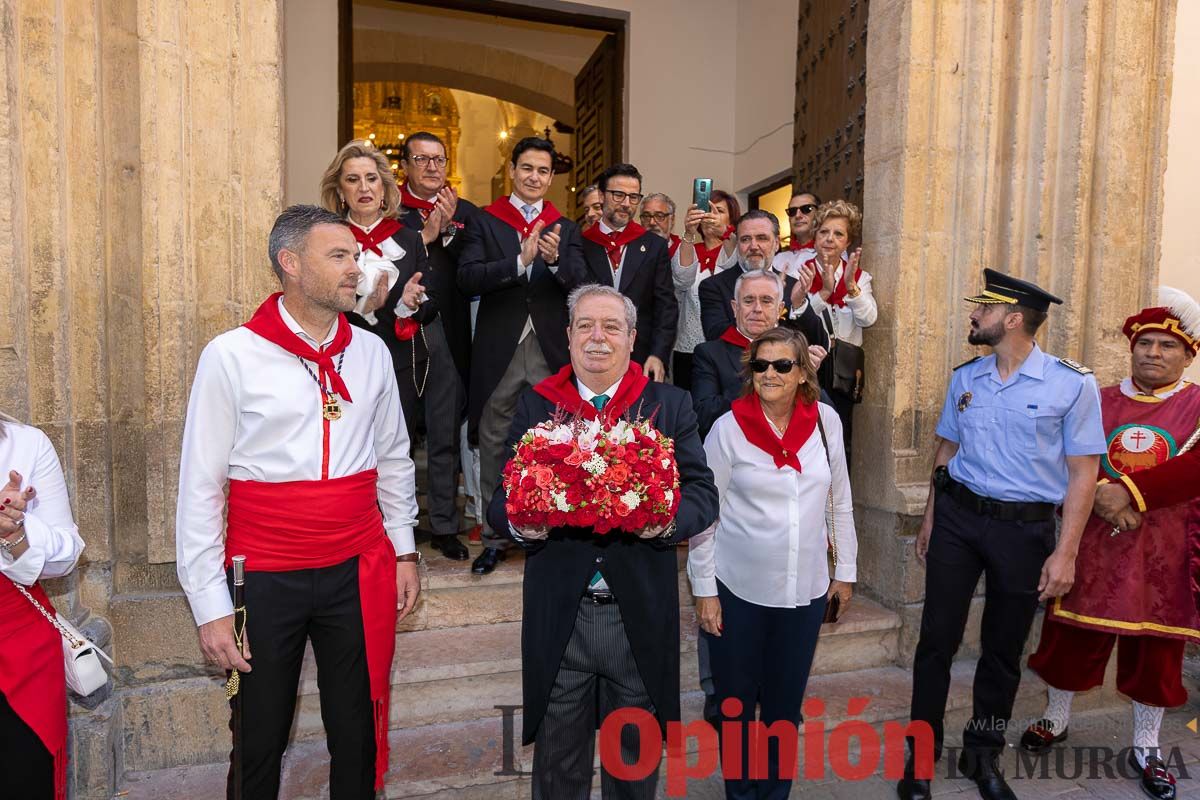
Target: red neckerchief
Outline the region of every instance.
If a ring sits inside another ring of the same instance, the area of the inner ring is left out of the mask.
[[[328,384],[339,397],[347,402],[353,402],[345,383],[334,367],[333,357],[344,351],[352,339],[351,327],[343,314],[339,314],[336,322],[337,330],[331,344],[319,351],[314,349],[288,328],[281,315],[277,304],[283,292],[277,292],[262,303],[244,327],[292,354],[317,363],[323,392],[328,377]]]
[[[491,214],[517,231],[522,241],[527,238],[531,230],[539,221],[544,223],[546,229],[563,216],[549,201],[544,201],[542,212],[531,221],[526,222],[522,213],[510,201],[509,197],[505,196],[497,199],[483,210]]]
[[[622,231],[614,231],[608,234],[602,232],[598,223],[583,233],[584,238],[588,239],[604,248],[614,272],[619,268],[624,247],[644,234],[646,230],[637,223],[630,221]]]
[[[778,470],[790,465],[798,472],[802,472],[797,453],[811,435],[817,424],[818,406],[816,402],[804,404],[798,396],[784,437],[780,439],[768,421],[757,394],[750,394],[732,402],[731,407],[735,420],[748,442],[762,450],[772,457]]]
[[[707,271],[715,273],[716,262],[722,250],[723,241],[710,250],[705,245],[702,240],[694,244],[694,245],[701,272]]]
[[[721,335],[718,339],[737,346],[743,350],[749,347],[751,340],[745,336],[737,329],[735,325],[730,325]]]
[[[392,218],[382,218],[369,233],[356,224],[351,223],[350,227],[363,252],[370,251],[382,257],[382,252],[379,246],[381,242],[392,237],[394,233],[403,227],[398,221]]]
[[[534,391],[570,414],[592,420],[599,418],[600,413],[589,401],[585,401],[580,395],[570,363],[535,386]],[[642,393],[649,381],[637,363],[630,362],[628,369],[613,397],[608,401],[603,410],[603,414],[606,422],[612,422],[624,415]]]
[[[826,304],[833,306],[845,306],[845,299],[847,295],[847,289],[845,283],[846,268],[849,260],[842,258],[843,273]],[[806,260],[805,265],[814,268],[815,275],[810,293],[817,294],[822,290],[823,284],[820,266],[816,258]],[[855,277],[856,284],[860,279],[863,271],[858,267]]]
[[[789,250],[796,251],[806,249],[815,249],[815,239],[810,239],[806,242],[800,243],[793,237],[789,244]]]
[[[673,234],[668,236],[669,247],[668,252],[669,258],[673,258],[678,250],[682,242],[681,237]]]
[[[436,205],[432,202],[423,200],[413,195],[407,187],[407,181],[399,186],[401,199],[401,203],[404,207],[417,209],[421,211],[423,217],[427,216],[429,212],[433,210]]]

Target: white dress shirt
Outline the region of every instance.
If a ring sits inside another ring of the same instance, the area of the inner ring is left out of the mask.
[[[8,421],[0,421],[3,430],[0,439],[0,485],[8,482],[8,472],[13,469],[22,475],[22,490],[32,487],[37,490],[34,498],[28,501],[24,514],[24,529],[28,549],[18,558],[14,559],[6,552],[0,549],[0,573],[25,586],[30,586],[40,579],[62,577],[71,572],[85,546],[73,518],[63,472],[53,446],[47,436],[38,428]]]
[[[525,220],[525,213],[523,209],[524,205],[531,205],[535,212],[532,218],[536,219],[542,212],[544,205],[544,200],[540,199],[534,203],[528,204],[515,193],[509,195],[509,201],[517,210]],[[519,250],[516,259],[517,276],[528,278],[532,264],[523,264]],[[529,334],[535,330],[531,316],[527,316],[525,325],[517,341],[522,342]],[[552,274],[556,273],[558,268],[557,264],[553,265],[546,264]],[[520,232],[514,231],[518,244],[523,244]]]
[[[319,374],[316,365],[302,360],[243,326],[214,337],[201,354],[191,392],[183,438],[176,522],[177,572],[198,625],[233,613],[225,578],[223,542],[226,481],[247,480],[273,483],[322,480],[323,444],[322,394],[313,376]],[[415,496],[415,474],[391,356],[379,336],[351,327],[352,340],[345,350],[340,373],[354,402],[341,401],[342,417],[329,423],[327,479],[339,478],[378,468],[377,492],[385,527],[398,555],[415,551],[413,531],[418,512]],[[336,324],[320,344],[306,334],[279,299],[280,312],[288,328],[313,348],[327,346],[336,332]]]
[[[832,482],[838,560],[833,578],[846,582],[856,581],[857,544],[840,419],[831,407],[820,403],[819,412],[830,446],[828,461],[819,430],[815,429],[798,453],[802,473],[788,466],[777,470],[772,457],[746,439],[731,410],[718,419],[705,440],[706,461],[713,472],[720,499],[719,519],[711,528],[689,540],[688,574],[695,596],[717,596],[717,578],[740,599],[763,606],[785,608],[804,606],[827,593],[829,587],[827,514],[829,489]]]
[[[612,272],[612,281],[610,285],[614,288],[619,288],[623,272],[623,268],[628,245],[622,245],[617,269]],[[602,218],[596,222],[601,232],[606,236],[610,237],[614,234],[619,235],[625,228],[615,229],[608,226]],[[611,261],[609,263],[611,267]]]
[[[823,300],[818,292],[810,293],[809,300],[815,313],[820,317],[830,336],[860,346],[863,341],[863,329],[874,324],[877,319],[877,305],[873,295],[871,274],[863,270],[857,283],[861,291],[857,297],[852,298],[846,295],[843,307],[830,305]],[[840,283],[848,262],[847,255],[843,252],[842,263],[835,272],[835,287]],[[833,323],[833,330],[829,331],[825,316],[826,309]]]
[[[799,279],[800,267],[809,260],[817,257],[816,248],[806,247],[795,250],[782,250],[775,255],[772,265],[776,271],[789,276],[795,279]]]
[[[676,261],[672,260],[672,273],[679,310],[679,317],[676,341],[673,349],[677,352],[692,353],[697,345],[705,341],[701,320],[701,313],[698,289],[700,282],[724,271],[738,266],[736,247],[727,256],[723,246],[717,257],[715,268],[712,272],[700,270],[698,256],[686,267],[678,266]]]

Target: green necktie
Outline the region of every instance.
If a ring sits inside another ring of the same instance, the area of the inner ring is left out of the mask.
[[[589,588],[594,591],[608,591],[609,587],[600,572],[596,571],[589,583]],[[610,399],[609,395],[603,394],[593,396],[590,401],[593,406],[598,410],[602,410]]]
[[[590,401],[593,406],[598,410],[602,410],[610,399],[608,395],[604,394],[600,394],[594,396]]]

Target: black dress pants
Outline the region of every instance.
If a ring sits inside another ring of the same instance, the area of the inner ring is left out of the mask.
[[[329,797],[333,800],[373,800],[375,769],[374,713],[370,692],[358,581],[358,557],[330,567],[280,572],[246,572],[245,586],[247,625],[252,671],[241,676],[243,712],[243,798],[270,800],[279,794],[281,766],[293,721],[306,640],[311,639],[316,660],[321,712],[330,756]],[[228,798],[234,797],[232,768],[228,778]]]
[[[964,732],[963,748],[982,755],[1000,752],[1005,744],[1005,734],[1021,677],[1021,655],[1038,606],[1038,584],[1042,567],[1056,545],[1054,520],[1027,522],[994,520],[966,508],[940,489],[935,499],[935,520],[926,560],[926,590],[919,642],[915,653],[911,720],[928,722],[934,733],[935,760],[941,757],[945,714],[952,661],[961,643],[973,594],[981,574],[985,575],[986,587],[984,611],[981,626],[981,654],[975,670],[973,693],[973,715]]]
[[[4,757],[3,787],[0,791],[0,796],[33,800],[54,800],[54,767],[52,754],[48,751],[36,733],[14,711],[4,695],[0,692],[0,752]]]

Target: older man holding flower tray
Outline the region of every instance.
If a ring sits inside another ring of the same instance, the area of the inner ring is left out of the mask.
[[[608,431],[625,420],[633,425],[620,433],[643,438],[648,451],[673,447],[675,466],[646,476],[649,483],[673,478],[672,469],[678,467],[679,497],[669,497],[674,514],[663,528],[661,515],[642,508],[653,521],[648,528],[629,532],[624,521],[607,518],[592,525],[515,529],[508,518],[520,514],[520,500],[499,486],[489,509],[489,520],[496,531],[507,531],[527,549],[522,640],[524,679],[524,744],[534,743],[533,798],[571,800],[590,796],[596,726],[613,710],[638,707],[653,713],[661,726],[679,718],[679,616],[676,543],[706,529],[717,517],[718,499],[687,393],[673,386],[649,381],[630,359],[636,335],[636,308],[613,287],[585,284],[568,297],[570,364],[521,396],[506,445],[510,453],[539,423],[570,421]],[[604,798],[654,798],[657,780],[655,771],[641,781],[620,781],[601,767]],[[639,737],[632,725],[622,731],[621,754],[626,764],[637,762]]]

